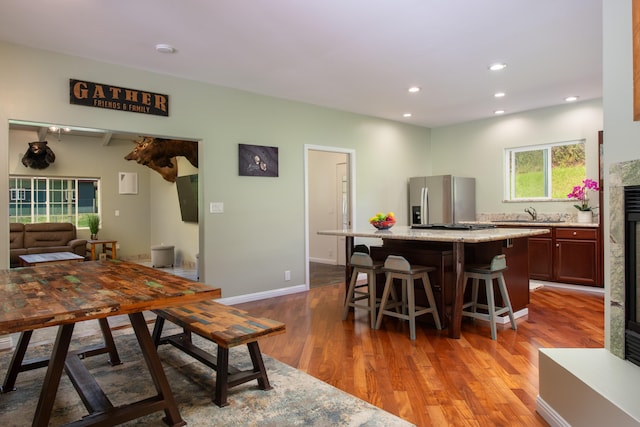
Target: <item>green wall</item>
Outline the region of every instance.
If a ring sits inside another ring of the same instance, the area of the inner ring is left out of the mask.
[[[524,209],[532,205],[539,213],[576,215],[573,200],[536,202],[504,202],[504,180],[505,171],[504,149],[577,140],[584,140],[586,148],[587,178],[598,179],[598,132],[603,130],[602,99],[596,99],[492,118],[432,129],[432,157],[438,161],[432,161],[434,175],[449,173],[457,175],[476,177],[477,197],[477,213],[518,213],[526,216]]]
[[[305,284],[304,148],[306,144],[354,149],[356,153],[356,224],[365,224],[368,217],[377,210],[394,210],[400,218],[406,218],[406,177],[430,173],[429,129],[249,93],[95,61],[0,43],[0,57],[5,59],[0,70],[0,152],[8,153],[9,119],[92,127],[141,134],[188,138],[200,141],[200,177],[204,207],[215,201],[224,203],[224,214],[204,213],[198,232],[200,260],[203,270],[202,281],[221,287],[224,297],[268,292]],[[170,114],[169,118],[69,105],[68,78],[73,78],[166,94],[170,96]],[[149,209],[120,215],[120,221],[144,221],[144,225],[135,228],[129,237],[156,243],[172,244],[171,224],[167,219],[167,209],[176,210],[168,191],[162,191],[163,181],[149,178]],[[279,178],[238,177],[238,143],[246,143],[279,147]],[[6,211],[0,211],[0,240],[7,242],[7,246],[0,246],[0,268],[8,265],[8,220]],[[0,156],[0,170],[9,171],[8,156]],[[0,174],[0,186],[8,187],[8,173]],[[8,192],[0,192],[0,205],[8,204]],[[291,281],[284,281],[284,270],[291,270]]]
[[[407,222],[407,178],[411,176],[449,173],[478,178],[478,213],[521,212],[525,205],[502,202],[503,148],[584,138],[588,146],[588,175],[597,173],[597,131],[602,129],[602,100],[593,100],[433,129],[429,129],[245,92],[93,61],[0,43],[0,56],[11,59],[0,70],[0,152],[8,152],[8,120],[13,119],[101,128],[130,133],[194,139],[200,141],[200,180],[204,210],[199,228],[174,220],[179,212],[174,188],[153,172],[142,178],[149,183],[143,206],[122,214],[117,220],[121,226],[134,222],[136,226],[125,231],[126,239],[134,239],[145,247],[154,244],[174,244],[185,248],[184,259],[191,262],[199,252],[203,281],[222,287],[224,298],[258,293],[260,298],[299,289],[305,282],[305,147],[332,147],[355,152],[355,199],[356,225],[366,226],[368,217],[379,211],[395,211],[401,225]],[[170,98],[170,116],[166,118],[69,105],[68,78],[74,78],[167,94]],[[238,177],[238,147],[240,143],[279,147],[279,178]],[[539,212],[572,212],[571,203],[553,202],[535,205]],[[0,238],[8,242],[7,212],[0,212]],[[224,214],[208,214],[209,202],[224,202]],[[8,262],[8,245],[0,248],[0,268]],[[116,196],[115,202],[103,210],[107,213],[124,205]],[[0,203],[8,203],[8,192],[0,192]],[[7,187],[7,175],[0,174],[0,185]],[[291,270],[291,281],[284,281],[284,270]],[[0,162],[8,171],[8,159],[0,155]],[[187,173],[181,164],[180,174]]]

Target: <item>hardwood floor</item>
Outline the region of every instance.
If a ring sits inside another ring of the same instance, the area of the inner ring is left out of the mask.
[[[310,289],[333,284],[339,284],[345,281],[345,266],[336,265],[313,262],[309,262],[309,267],[310,281],[309,285]]]
[[[370,330],[365,312],[350,315],[347,321],[341,321],[341,301],[344,294],[344,284],[321,287],[302,293],[238,305],[254,314],[286,322],[287,334],[260,340],[262,352],[420,426],[547,426],[546,422],[535,412],[538,389],[538,347],[604,347],[604,311],[602,295],[545,287],[532,292],[528,316],[517,321],[518,330],[514,331],[505,326],[499,327],[497,342],[491,340],[488,323],[463,321],[461,340],[450,340],[445,332],[419,325],[415,342],[409,340],[408,324],[397,319],[385,318],[380,330]]]
[[[300,293],[237,305],[253,314],[285,322],[287,330],[286,334],[260,339],[260,347],[264,353],[419,426],[547,426],[546,422],[535,412],[538,389],[538,347],[585,347],[600,348],[604,346],[604,295],[557,288],[545,287],[532,292],[528,316],[517,320],[518,330],[514,331],[505,326],[499,326],[497,341],[490,340],[489,325],[480,321],[463,321],[461,340],[448,339],[446,330],[440,331],[418,324],[416,341],[410,342],[407,322],[385,317],[380,330],[371,330],[365,312],[352,313],[346,321],[341,320],[344,284],[333,284]],[[73,334],[91,335],[97,333],[97,322],[85,322],[78,325]],[[47,330],[35,330],[32,344],[39,345],[52,340],[55,334]],[[112,329],[130,328],[125,315],[109,319]],[[155,316],[146,312],[150,326]],[[0,351],[0,357],[9,357],[7,351]]]

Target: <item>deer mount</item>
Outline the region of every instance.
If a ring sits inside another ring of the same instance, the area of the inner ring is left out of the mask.
[[[193,166],[198,167],[198,151],[197,142],[172,139],[168,139],[148,137],[141,137],[138,141],[133,141],[136,146],[128,155],[124,157],[127,160],[133,160],[156,171],[166,180],[170,182],[175,182],[177,175],[177,162],[175,157],[182,156],[186,158]]]

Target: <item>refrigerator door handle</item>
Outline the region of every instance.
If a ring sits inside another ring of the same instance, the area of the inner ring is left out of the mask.
[[[428,224],[429,222],[429,217],[428,219],[429,214],[428,195],[428,188],[424,186],[421,190],[421,223],[424,224]]]

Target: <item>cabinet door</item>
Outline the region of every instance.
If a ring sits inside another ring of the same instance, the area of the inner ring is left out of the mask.
[[[598,248],[597,240],[556,239],[556,255],[555,264],[557,281],[562,282],[598,286],[598,265],[597,260]]]
[[[530,278],[533,279],[549,281],[553,281],[553,241],[551,237],[544,238],[530,237],[529,240],[529,266]]]

